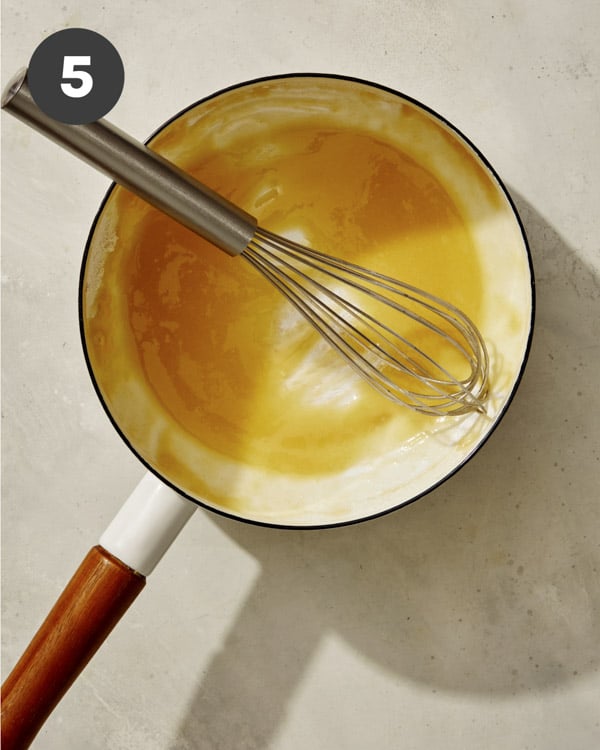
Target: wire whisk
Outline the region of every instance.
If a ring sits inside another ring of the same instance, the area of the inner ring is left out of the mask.
[[[474,411],[485,413],[485,401],[488,391],[489,360],[485,343],[475,324],[455,306],[433,295],[390,277],[314,250],[258,227],[253,237],[241,255],[268,279],[350,365],[377,390],[394,401],[419,412],[434,416],[459,415]]]
[[[102,119],[85,125],[67,125],[54,120],[39,109],[29,90],[24,69],[10,81],[2,96],[2,107],[69,150],[145,200],[233,256],[242,256],[266,277],[363,378],[392,401],[431,416],[460,415],[475,411],[485,413],[489,364],[485,342],[474,323],[455,306],[431,294],[397,280],[309,248],[259,227],[256,218],[228,201],[155,152]]]

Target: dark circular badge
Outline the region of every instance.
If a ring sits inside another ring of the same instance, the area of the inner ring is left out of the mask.
[[[124,82],[124,70],[121,57],[111,42],[96,32],[81,28],[68,28],[50,35],[36,49],[29,64],[27,78],[32,97],[41,110],[58,121],[70,124],[87,124],[104,116],[113,108],[122,93]]]

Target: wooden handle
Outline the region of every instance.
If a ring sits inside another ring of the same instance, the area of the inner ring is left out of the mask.
[[[30,745],[46,719],[144,586],[145,578],[128,567],[97,545],[87,555],[2,687],[2,750],[22,750]]]

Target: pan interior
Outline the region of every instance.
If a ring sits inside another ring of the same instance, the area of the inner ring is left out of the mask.
[[[446,478],[476,450],[502,414],[517,383],[527,348],[532,312],[531,284],[527,248],[514,210],[493,173],[464,139],[432,113],[397,94],[360,82],[336,78],[300,76],[250,83],[203,101],[169,123],[152,139],[152,147],[258,218],[261,226],[418,286],[451,301],[473,318],[485,337],[492,358],[491,393],[486,416],[430,418],[393,404],[369,387],[331,350],[274,288],[242,260],[225,255],[123,189],[114,189],[103,206],[89,241],[82,281],[82,317],[86,353],[101,399],[124,438],[147,465],[188,496],[208,506],[252,521],[295,526],[331,525],[368,517],[409,501]]]

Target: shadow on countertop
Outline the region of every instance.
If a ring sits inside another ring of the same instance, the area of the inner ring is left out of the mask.
[[[261,572],[221,650],[213,659],[181,725],[180,736],[195,744],[226,737],[230,747],[267,747],[322,637],[331,634],[400,679],[428,686],[434,691],[511,695],[552,688],[598,668],[600,653],[599,529],[597,512],[599,455],[597,365],[588,354],[598,343],[599,278],[523,197],[513,194],[531,245],[537,284],[536,330],[527,370],[510,410],[481,452],[452,479],[420,501],[387,516],[355,526],[321,531],[278,531],[209,516],[212,521],[260,562]]]

